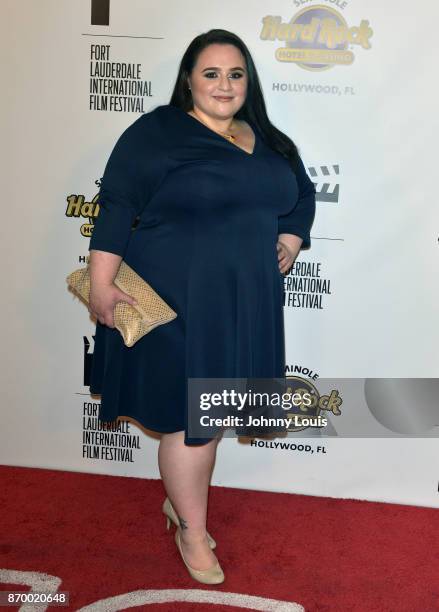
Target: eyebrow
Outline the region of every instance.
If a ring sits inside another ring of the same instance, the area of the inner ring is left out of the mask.
[[[240,66],[236,67],[230,68],[230,70],[241,70],[245,72],[245,68],[244,68]],[[203,70],[203,71],[208,70],[220,70],[220,67],[208,67],[204,69]]]

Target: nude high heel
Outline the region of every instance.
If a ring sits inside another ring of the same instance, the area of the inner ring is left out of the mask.
[[[197,570],[188,565],[184,557],[181,546],[180,535],[180,527],[177,527],[175,534],[175,540],[182,559],[192,578],[204,584],[218,584],[223,582],[225,578],[224,573],[218,561],[211,567],[205,570]]]
[[[166,515],[167,519],[167,529],[169,530],[171,520],[178,529],[179,525],[179,522],[177,514],[174,509],[168,497],[167,496],[163,504],[162,511]],[[210,535],[207,531],[207,537],[209,544],[210,548],[213,549],[216,547],[216,543],[214,539]]]

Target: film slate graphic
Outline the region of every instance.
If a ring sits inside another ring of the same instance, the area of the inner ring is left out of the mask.
[[[109,25],[110,15],[110,0],[91,0],[91,25]]]
[[[83,336],[83,386],[90,386],[90,378],[93,355],[93,352],[91,352],[91,344],[87,336]],[[94,334],[92,338],[94,346]]]
[[[308,167],[308,171],[311,177],[316,188],[316,201],[330,203],[339,203],[339,183],[338,179],[339,173],[339,164],[335,164],[331,166],[314,166]]]

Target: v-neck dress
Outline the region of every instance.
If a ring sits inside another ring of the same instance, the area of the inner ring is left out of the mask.
[[[315,212],[315,188],[301,161],[295,174],[285,158],[267,146],[261,133],[252,122],[247,121],[255,134],[254,151],[249,153],[223,137],[180,108],[168,104],[159,106],[135,120],[119,137],[106,164],[98,199],[100,207],[88,248],[118,254],[177,312],[177,318],[154,329],[131,347],[126,347],[118,330],[97,322],[89,392],[102,395],[98,416],[101,421],[113,421],[119,416],[132,417],[146,428],[158,432],[185,431],[184,444],[204,444],[210,439],[189,437],[187,417],[187,382],[189,378],[261,378],[284,377],[285,353],[283,307],[283,276],[279,270],[276,245],[279,233],[295,234],[303,239],[302,248],[310,247],[310,232]]]

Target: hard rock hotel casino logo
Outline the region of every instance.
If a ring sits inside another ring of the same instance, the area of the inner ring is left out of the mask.
[[[95,220],[99,213],[99,202],[98,204],[99,193],[97,193],[91,201],[86,201],[84,194],[71,194],[67,196],[67,203],[65,215],[69,218],[78,218],[85,221],[80,227],[80,231],[81,235],[87,238],[90,238],[93,230]],[[96,181],[96,185],[100,187],[100,181]]]
[[[371,48],[370,39],[373,33],[368,20],[362,19],[359,25],[349,25],[341,14],[333,8],[321,5],[315,5],[302,10],[292,17],[289,22],[283,22],[281,16],[267,15],[262,18],[262,27],[260,38],[266,41],[281,41],[285,45],[276,49],[275,56],[278,61],[294,63],[302,68],[313,71],[321,71],[329,69],[337,65],[350,65],[354,60],[354,49],[359,48],[367,50]],[[296,0],[296,5],[301,6]]]

